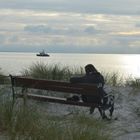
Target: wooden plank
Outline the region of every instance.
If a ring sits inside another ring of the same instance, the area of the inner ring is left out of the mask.
[[[97,94],[98,92],[98,90],[97,85],[89,84],[74,84],[67,82],[56,81],[46,80],[35,79],[31,78],[17,77],[12,77],[13,81],[13,86],[19,87],[23,87],[37,89],[49,90],[53,91],[64,92],[70,93],[85,94]]]
[[[40,95],[31,94],[27,94],[27,98],[30,99],[34,99],[35,100],[48,102],[57,103],[71,105],[81,106],[85,107],[83,106],[88,107],[92,107],[90,106],[94,107],[98,107],[99,105],[94,103],[90,103],[80,102],[68,101],[64,98],[53,97]],[[22,94],[17,94],[16,96],[23,98],[25,96]]]

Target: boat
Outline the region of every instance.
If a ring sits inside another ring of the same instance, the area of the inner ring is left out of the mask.
[[[38,56],[45,57],[43,56],[48,57],[49,57],[49,54],[45,53],[44,49],[42,52],[38,52],[40,53],[35,55]]]

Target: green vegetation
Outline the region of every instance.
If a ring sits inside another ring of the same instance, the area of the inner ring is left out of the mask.
[[[35,104],[29,105],[24,106],[21,100],[17,100],[17,102],[13,105],[11,98],[1,93],[0,100],[0,132],[5,133],[7,139],[11,140],[15,140],[19,139],[26,140],[28,139],[33,140],[46,140],[44,139],[53,140],[66,140],[64,139],[71,140],[109,140],[112,138],[111,137],[105,129],[107,127],[105,123],[100,120],[88,117],[88,116],[82,113],[75,114],[68,116],[53,116],[46,114],[48,113],[41,112],[39,113],[37,109]]]
[[[128,78],[126,81],[126,85],[127,85],[134,88],[140,88],[140,79],[132,78]]]
[[[2,89],[6,87],[1,84],[0,95],[0,132],[6,134],[6,138],[10,140],[18,140],[16,139],[25,140],[46,140],[44,139],[53,140],[106,140],[110,140],[111,137],[108,131],[106,123],[84,114],[79,112],[76,114],[64,116],[52,116],[48,114],[43,112],[39,112],[35,104],[24,106],[21,100],[17,100],[17,101],[13,106],[13,102],[8,91],[5,95],[5,90]],[[46,79],[60,80],[65,81],[69,81],[70,77],[75,76],[80,76],[84,74],[84,69],[80,67],[78,68],[70,68],[66,66],[61,67],[60,65],[46,65],[42,63],[37,63],[22,72],[22,75],[30,77]],[[130,86],[134,88],[140,88],[140,83],[138,79],[127,78],[127,79],[122,78],[118,73],[101,73],[104,75],[106,83],[112,86]],[[0,79],[1,83],[6,83],[4,82],[9,80],[1,71],[0,75]],[[136,112],[137,116],[140,116],[140,110],[137,106],[134,111]]]
[[[74,75],[78,75],[76,74],[80,75],[83,74],[83,70],[82,68],[76,69],[73,70],[66,66],[65,67],[61,67],[61,66],[57,64],[53,65],[47,65],[43,63],[36,63],[34,64],[27,69],[22,72],[23,75],[32,77],[37,78],[47,79],[58,80],[68,81],[71,76]]]
[[[7,91],[5,95],[5,89],[4,91],[5,86],[2,86],[1,90],[0,91],[0,132],[4,133],[6,135],[6,139],[13,140],[19,139],[26,140],[28,139],[33,140],[42,140],[46,139],[51,140],[66,140],[64,139],[71,140],[110,140],[111,138],[107,131],[105,131],[106,124],[100,120],[88,117],[87,115],[79,113],[68,116],[52,116],[47,114],[43,112],[38,112],[37,108],[35,104],[24,106],[22,101],[21,100],[17,100],[15,104],[13,104],[11,96]],[[81,68],[77,68],[71,69],[68,67],[61,67],[58,65],[51,66],[45,65],[42,63],[36,63],[38,64],[33,64],[28,70],[24,70],[23,75],[26,76],[38,78],[58,80],[62,80],[69,81],[69,78],[74,75],[83,75],[85,71]],[[0,79],[4,77],[2,73]]]
[[[7,76],[6,77],[2,71],[0,71],[0,84],[5,84],[9,83],[9,80]]]
[[[58,64],[50,65],[39,62],[32,64],[29,68],[22,71],[22,75],[29,77],[45,79],[56,80],[69,81],[70,77],[75,76],[80,76],[85,74],[85,71],[83,67],[75,67],[61,66]],[[112,72],[108,73],[104,72],[101,72],[105,79],[105,83],[112,86],[129,86],[135,88],[139,88],[140,86],[140,80],[135,78],[133,78],[130,76],[129,76],[126,78],[125,78],[117,72]],[[9,83],[9,78],[4,75],[3,72],[0,71],[0,84],[7,83]]]
[[[120,86],[124,84],[124,80],[123,76],[120,76],[119,73],[115,72],[111,72],[113,73],[103,73],[105,79],[105,83],[112,86]]]
[[[59,64],[51,65],[47,65],[43,63],[38,63],[40,62],[36,63],[35,63],[21,73],[25,76],[37,78],[48,79],[56,80],[69,81],[70,77],[75,76],[79,76],[84,75],[85,71],[84,72],[84,68],[81,67],[77,68],[76,67],[74,68],[66,66],[61,67]],[[112,86],[121,86],[128,85],[133,86],[135,85],[140,86],[140,85],[136,84],[136,80],[135,79],[131,80],[129,80],[133,78],[124,79],[123,76],[119,75],[120,74],[116,72],[110,73],[101,72],[103,75],[105,79],[105,83]]]

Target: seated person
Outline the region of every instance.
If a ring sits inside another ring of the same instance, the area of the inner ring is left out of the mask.
[[[94,103],[101,104],[101,105],[98,109],[103,119],[108,117],[105,114],[105,110],[109,108],[110,114],[111,117],[114,109],[114,96],[110,98],[112,99],[110,101],[107,94],[104,90],[103,87],[105,83],[104,80],[104,78],[96,69],[92,64],[89,64],[85,66],[85,70],[86,74],[84,76],[80,77],[72,77],[70,80],[71,83],[84,83],[97,84],[99,87],[99,95],[98,97],[93,94],[94,95],[81,95],[81,98],[83,102],[92,103]],[[79,96],[75,95],[69,98],[67,98],[67,100],[74,101],[78,101],[80,100]],[[91,107],[90,109],[90,113],[93,113],[95,108],[96,107]]]
[[[89,64],[85,66],[85,70],[86,74],[84,76],[80,77],[72,77],[70,80],[71,83],[88,83],[93,84],[91,83],[99,85],[100,83],[100,89],[99,87],[100,94],[100,98],[101,98],[103,97],[105,93],[103,89],[104,83],[104,78],[96,69],[92,64]],[[81,97],[84,103],[85,102],[95,102],[99,103],[100,101],[100,99],[97,100],[94,95],[82,95]]]

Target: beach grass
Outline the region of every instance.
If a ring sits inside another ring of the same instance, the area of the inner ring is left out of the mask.
[[[102,74],[104,77],[106,85],[107,84],[111,86],[120,86],[124,85],[126,78],[125,80],[123,76],[122,76],[117,72],[103,72]]]
[[[83,67],[76,67],[62,66],[58,64],[53,64],[53,65],[42,63],[44,62],[35,62],[37,63],[33,63],[29,68],[25,69],[22,70],[21,75],[24,76],[41,79],[55,80],[68,81],[69,81],[71,77],[78,76],[83,76],[85,73],[85,71]],[[107,72],[101,71],[101,73],[104,77],[106,86],[107,85],[114,86],[129,86],[135,88],[140,88],[140,79],[134,78],[130,75],[130,76],[125,77],[119,73],[117,72]],[[6,77],[2,71],[0,71],[0,72],[0,84],[6,84],[11,83],[7,75]]]
[[[27,69],[22,71],[22,75],[26,76],[30,76],[31,77],[45,79],[58,80],[69,81],[70,77],[74,75],[78,75],[78,76],[83,74],[84,72],[82,68],[81,67],[77,68],[71,68],[67,66],[63,66],[63,67],[58,64],[50,65],[38,62],[33,64]]]
[[[8,98],[2,95],[1,93],[0,100],[1,100],[0,105],[0,131],[6,134],[6,138],[10,140],[26,140],[30,139],[31,140],[46,140],[44,139],[53,140],[94,140],[111,140],[111,135],[106,131],[106,124],[100,120],[98,120],[92,117],[92,118],[82,113],[70,115],[71,116],[52,116],[49,114],[42,112],[38,112],[36,105],[32,104],[28,105],[27,103],[26,107],[21,101],[17,101],[14,105],[10,97]]]
[[[9,79],[8,76],[6,76],[1,70],[0,72],[0,84],[5,84],[9,83]]]
[[[106,123],[101,120],[95,119],[94,117],[90,117],[86,114],[82,113],[73,114],[69,116],[53,116],[49,114],[38,112],[36,105],[23,106],[23,104],[18,102],[14,105],[9,95],[5,96],[0,89],[0,132],[6,133],[7,139],[12,140],[20,139],[21,140],[42,140],[46,139],[51,140],[65,140],[63,139],[70,140],[111,140],[111,134],[108,133]],[[53,65],[49,65],[42,63],[35,63],[27,69],[23,70],[22,75],[29,77],[45,79],[56,80],[69,81],[70,77],[75,76],[81,76],[85,74],[83,67],[75,68],[71,68],[67,66],[62,67],[57,64]],[[139,80],[129,77],[126,79],[122,78],[117,72],[111,73],[107,73],[101,72],[105,79],[106,84],[113,86],[111,87],[118,86],[127,86],[135,88],[139,88],[140,86]],[[138,107],[134,110],[139,118],[140,111]],[[5,74],[1,73],[2,76]]]
[[[140,79],[129,77],[126,81],[126,85],[134,88],[138,88],[139,90],[140,86]]]
[[[21,75],[23,76],[35,78],[41,79],[56,80],[65,81],[69,81],[71,77],[77,77],[85,75],[85,71],[83,67],[76,67],[62,66],[58,64],[51,65],[49,64],[45,64],[42,62],[37,62],[35,63],[34,63],[26,69],[22,70]],[[106,85],[115,86],[127,86],[140,89],[140,79],[134,78],[130,75],[130,76],[125,77],[119,73],[117,72],[104,72],[104,71],[100,73],[104,76],[105,82]],[[4,75],[2,71],[0,71],[0,84],[9,84],[10,82],[10,81],[9,77]]]
[[[61,66],[58,64],[50,65],[38,62],[33,64],[29,67],[29,68],[22,71],[22,75],[30,77],[45,79],[56,80],[69,81],[70,78],[74,76],[83,76],[85,73],[85,71],[83,67],[75,67]],[[125,84],[128,79],[124,79],[123,75],[122,77],[118,72],[101,72],[101,73],[104,77],[106,85],[107,84],[113,86],[120,86]]]

